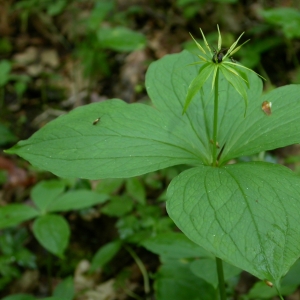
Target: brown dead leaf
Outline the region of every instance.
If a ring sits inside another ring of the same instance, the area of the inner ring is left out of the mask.
[[[29,293],[36,289],[39,283],[39,279],[38,281],[39,275],[39,271],[37,270],[26,270],[22,275],[22,277],[13,284],[11,288],[11,292],[12,294],[19,293]]]
[[[114,300],[118,299],[114,287],[115,279],[111,279],[97,286],[95,289],[86,291],[78,297],[77,296],[76,300]]]
[[[41,57],[41,63],[46,66],[48,66],[52,68],[56,68],[58,67],[60,63],[58,55],[56,50],[52,49],[48,49],[43,51],[42,50]]]
[[[144,76],[146,69],[146,63],[145,63],[148,58],[145,50],[138,50],[140,51],[135,51],[131,53],[127,56],[124,64],[121,70],[120,78],[120,82],[114,86],[114,93],[120,98],[129,103],[135,102],[136,91],[134,90],[139,83],[144,81]]]
[[[29,76],[36,77],[40,75],[43,71],[43,66],[39,63],[35,64],[34,64],[27,66],[26,71]]]
[[[90,267],[90,262],[87,260],[83,260],[78,263],[78,264],[75,270],[74,279],[75,290],[78,292],[86,289],[90,290],[91,289],[95,286],[95,282],[100,279],[99,278],[99,274],[94,275],[94,274],[91,275],[87,274],[88,271]]]
[[[25,170],[18,167],[13,163],[15,162],[11,160],[2,156],[0,156],[0,169],[5,170],[7,171],[8,175],[8,180],[5,185],[5,188],[8,189],[18,187],[26,187],[31,185],[35,183],[35,178],[31,175],[28,174]]]
[[[13,59],[15,62],[17,66],[21,66],[23,67],[35,62],[38,58],[38,49],[35,47],[28,47],[24,52],[15,54],[13,57]]]

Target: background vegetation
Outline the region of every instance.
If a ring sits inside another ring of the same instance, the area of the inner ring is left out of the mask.
[[[170,53],[176,53],[185,48],[197,54],[188,32],[200,38],[199,26],[203,29],[210,45],[217,45],[216,24],[220,26],[225,46],[229,45],[245,30],[244,40],[252,39],[234,58],[249,68],[253,68],[267,79],[265,90],[292,83],[300,83],[299,57],[300,17],[298,1],[244,1],[172,0],[168,1],[38,0],[1,1],[0,25],[0,146],[5,150],[18,140],[28,138],[31,134],[56,117],[78,106],[111,98],[119,98],[129,103],[149,101],[144,86],[144,75],[150,63]],[[29,299],[44,298],[52,295],[62,299],[183,299],[177,294],[172,294],[175,285],[199,289],[205,299],[211,299],[216,283],[211,258],[199,260],[201,250],[178,233],[165,211],[165,190],[169,183],[185,167],[176,167],[142,176],[138,178],[94,181],[62,179],[33,168],[20,159],[0,154],[0,180],[1,184],[0,205],[13,210],[16,215],[9,226],[3,220],[5,215],[0,215],[0,297],[21,293],[28,294],[15,299]],[[276,292],[246,273],[228,265],[226,278],[229,296],[233,299],[272,299]],[[260,153],[254,157],[243,157],[243,161],[257,160],[274,161],[285,164],[297,171],[300,160],[298,145],[266,153]],[[283,281],[287,300],[299,296],[300,264],[296,263]],[[19,217],[17,207],[11,204],[26,204],[26,208],[37,207],[42,210],[48,202],[57,203],[42,216],[36,216],[28,209],[30,220],[25,222]],[[39,230],[42,223],[49,227],[59,223],[64,228],[61,240],[51,239],[46,231]],[[189,270],[180,264],[184,258],[189,265]]]

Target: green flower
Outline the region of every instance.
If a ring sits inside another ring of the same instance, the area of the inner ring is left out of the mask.
[[[200,64],[202,65],[196,78],[191,83],[188,89],[183,110],[183,114],[185,113],[190,103],[196,94],[202,87],[207,80],[212,76],[212,89],[214,89],[217,72],[220,71],[226,79],[244,99],[245,105],[245,115],[247,110],[248,100],[246,91],[246,87],[249,88],[248,78],[246,74],[242,69],[246,69],[255,73],[254,71],[237,63],[232,59],[232,55],[238,51],[248,40],[241,45],[237,47],[238,42],[244,33],[242,33],[239,37],[224,54],[225,50],[222,49],[222,38],[220,33],[219,26],[217,26],[219,38],[218,39],[218,49],[212,51],[207,42],[201,28],[200,29],[206,47],[203,47],[192,37],[201,53],[198,57],[200,58],[200,61],[191,65]],[[259,76],[264,79],[263,77],[256,73]]]

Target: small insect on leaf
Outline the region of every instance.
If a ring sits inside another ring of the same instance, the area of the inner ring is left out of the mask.
[[[93,125],[96,125],[100,120],[100,118],[97,118],[97,119],[93,121]]]
[[[272,102],[266,101],[265,100],[262,104],[262,109],[266,115],[271,115],[272,111],[271,113]]]
[[[273,283],[267,280],[265,280],[266,285],[270,286],[268,287],[273,287]]]

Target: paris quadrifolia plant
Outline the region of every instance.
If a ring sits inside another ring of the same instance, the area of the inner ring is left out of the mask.
[[[262,93],[262,81],[257,74],[234,61],[232,55],[242,47],[237,46],[239,39],[226,51],[221,48],[221,35],[219,31],[218,49],[211,50],[201,30],[205,46],[196,43],[200,51],[199,57],[186,51],[166,56],[150,65],[146,77],[146,88],[153,105],[129,104],[117,99],[82,106],[44,126],[27,140],[19,142],[6,152],[19,155],[36,167],[49,171],[61,177],[77,177],[91,179],[132,177],[176,165],[186,165],[187,169],[172,180],[167,191],[167,212],[178,227],[188,238],[208,251],[216,257],[219,282],[220,299],[226,299],[222,268],[222,260],[245,270],[272,286],[281,294],[280,280],[300,256],[300,178],[286,166],[260,161],[241,162],[237,158],[251,155],[300,142],[300,85],[290,85],[277,88],[266,94]]]

